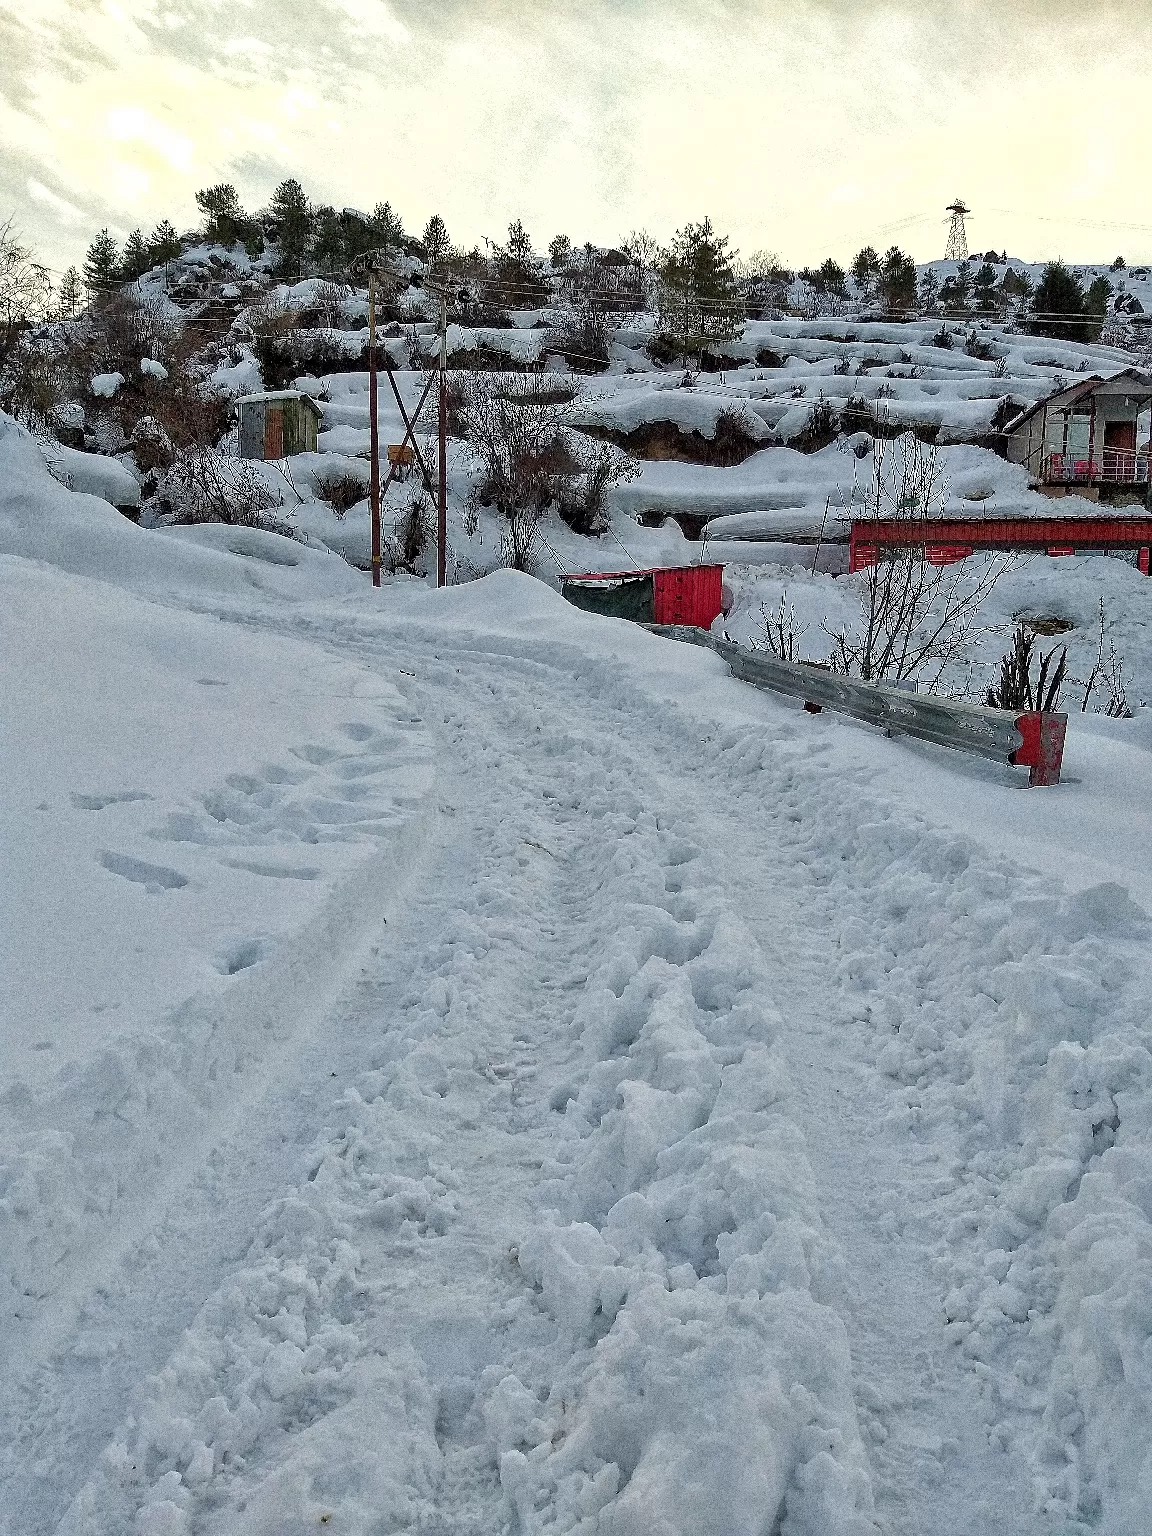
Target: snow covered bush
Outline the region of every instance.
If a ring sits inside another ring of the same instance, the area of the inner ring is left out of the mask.
[[[609,329],[606,316],[591,300],[586,300],[563,311],[550,336],[550,342],[575,372],[582,373],[599,373],[607,367],[609,359]]]
[[[942,689],[948,670],[964,660],[981,605],[1014,557],[993,555],[982,561],[963,561],[939,568],[923,559],[923,544],[912,543],[880,553],[880,558],[855,577],[861,600],[860,626],[830,632],[834,643],[833,668],[861,680],[895,682],[916,678],[930,693]],[[877,439],[873,450],[874,472],[867,512],[877,519],[919,522],[942,515],[948,496],[936,451],[908,432],[889,449],[883,439]]]
[[[217,523],[250,527],[294,537],[291,526],[273,511],[282,504],[270,490],[256,467],[251,462],[227,457],[213,448],[202,445],[190,445],[177,453],[161,484],[160,499],[166,522],[174,524]]]
[[[503,559],[513,569],[531,570],[537,543],[539,518],[553,506],[574,527],[583,532],[602,532],[605,524],[604,502],[608,488],[631,474],[631,461],[611,444],[590,442],[565,425],[566,398],[545,375],[528,375],[513,385],[499,375],[461,375],[464,402],[461,414],[467,440],[479,463],[480,476],[469,497],[473,529],[481,507],[495,507],[502,519]]]

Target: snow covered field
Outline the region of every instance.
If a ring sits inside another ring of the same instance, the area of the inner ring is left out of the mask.
[[[305,1531],[780,1536],[1144,1535],[1152,1489],[1152,1170],[1147,721],[1073,717],[1062,786],[1025,792],[1016,773],[795,707],[739,685],[712,654],[571,610],[544,584],[506,571],[438,595],[411,581],[373,591],[336,556],[247,529],[146,530],[49,479],[31,440],[0,419],[0,631],[5,659],[3,1017],[0,1137],[0,1529],[11,1533],[286,1536]],[[1114,561],[1034,561],[1027,594],[1090,610],[1105,565],[1140,656],[1139,577]]]

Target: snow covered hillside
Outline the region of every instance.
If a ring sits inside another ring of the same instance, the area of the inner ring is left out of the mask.
[[[0,1529],[22,1536],[424,1532],[642,1536],[1144,1535],[1152,1476],[1152,1092],[1147,717],[1073,716],[1061,787],[1025,792],[1015,772],[798,708],[735,682],[713,654],[575,611],[544,583],[508,570],[438,593],[411,579],[379,590],[328,550],[253,528],[139,528],[98,497],[53,481],[32,437],[0,417],[0,629],[5,657],[3,1011],[0,1141]],[[1101,567],[1135,653],[1146,647],[1140,576],[1118,561],[1039,561],[995,591],[1003,607],[1064,604],[1089,631]],[[689,548],[678,529],[628,527],[618,507],[613,534],[642,550]],[[648,474],[728,475],[747,492],[755,456],[736,466],[651,464]],[[855,459],[832,446],[812,456],[773,447],[785,469]],[[742,579],[781,584],[783,567],[747,567]],[[339,432],[360,432],[349,388]]]

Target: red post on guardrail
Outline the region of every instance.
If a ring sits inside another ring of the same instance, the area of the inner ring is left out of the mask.
[[[1014,765],[1029,766],[1029,783],[1031,787],[1059,784],[1066,733],[1067,717],[1061,714],[1028,712],[1017,716],[1015,724],[1023,739],[1021,747],[1011,754],[1010,760]]]

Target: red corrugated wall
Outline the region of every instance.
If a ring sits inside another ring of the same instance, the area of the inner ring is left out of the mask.
[[[688,625],[707,629],[722,611],[723,565],[701,565],[681,568],[658,569],[654,571],[654,623]]]

